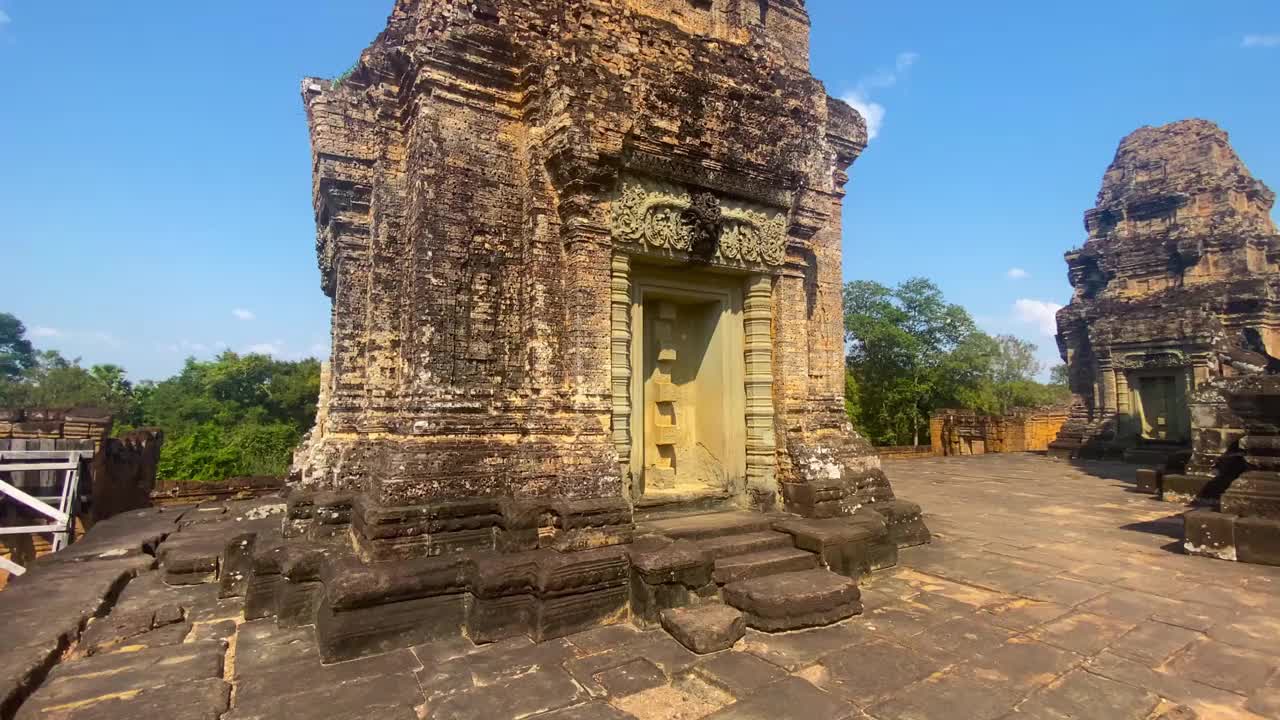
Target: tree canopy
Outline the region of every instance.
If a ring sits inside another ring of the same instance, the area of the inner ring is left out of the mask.
[[[1036,345],[1010,335],[991,336],[979,331],[965,308],[946,302],[939,288],[926,278],[911,278],[893,289],[870,280],[847,282],[843,295],[847,353],[846,406],[855,425],[874,443],[884,445],[918,444],[927,437],[928,419],[933,410],[950,407],[1000,414],[1014,407],[1048,405],[1063,401],[1069,394],[1063,386],[1041,384],[1034,379],[1043,369],[1035,357]]]
[[[52,408],[99,407],[113,412],[117,434],[138,427],[158,427],[166,433],[158,471],[162,479],[218,480],[241,475],[277,475],[286,473],[293,449],[314,420],[319,390],[319,360],[282,361],[263,355],[225,352],[209,362],[189,358],[179,374],[159,382],[131,383],[123,367],[106,364],[83,367],[78,359],[68,360],[54,350],[36,351],[25,337],[25,328],[13,316],[0,314],[0,333],[11,327],[10,335],[0,335],[0,407]],[[29,348],[31,361],[12,361],[18,372],[5,373],[4,359],[11,353],[20,355]]]
[[[22,374],[35,365],[36,361],[35,351],[30,341],[25,337],[26,329],[23,323],[10,313],[0,313],[0,380],[14,380],[20,378]]]

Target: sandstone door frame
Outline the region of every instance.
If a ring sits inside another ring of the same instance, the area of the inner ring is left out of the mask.
[[[624,252],[614,252],[611,271],[611,337],[612,433],[622,476],[629,479],[627,495],[634,503],[642,497],[641,476],[635,472],[643,459],[643,406],[635,402],[637,384],[643,386],[643,364],[636,355],[635,335],[643,333],[643,300],[645,289],[694,293],[708,292],[708,281],[714,285],[711,292],[728,293],[730,305],[738,311],[731,331],[737,336],[732,345],[740,349],[741,383],[742,408],[729,418],[742,433],[734,436],[734,446],[743,448],[742,474],[736,473],[730,477],[730,500],[749,501],[749,494],[770,486],[776,474],[776,447],[774,434],[772,308],[773,275],[767,273],[715,266],[692,269],[667,264],[659,260],[650,263]]]

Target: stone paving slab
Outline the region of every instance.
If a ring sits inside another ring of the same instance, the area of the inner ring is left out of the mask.
[[[775,634],[750,630],[728,650],[698,656],[661,631],[611,625],[536,646],[523,637],[477,647],[464,637],[339,664],[322,665],[312,627],[280,628],[273,619],[245,621],[242,598],[220,598],[217,583],[168,586],[147,551],[173,534],[174,517],[150,517],[137,533],[115,528],[113,538],[88,547],[127,549],[117,557],[82,551],[73,565],[50,563],[39,570],[57,594],[42,606],[26,582],[0,593],[0,604],[23,622],[5,629],[11,642],[0,648],[0,677],[14,684],[24,669],[58,661],[45,676],[39,671],[18,716],[98,720],[164,717],[218,720],[480,718],[487,720],[696,720],[701,718],[909,720],[955,719],[1246,720],[1280,717],[1280,569],[1184,556],[1169,533],[1177,508],[1132,491],[1132,467],[1108,463],[1070,464],[1028,454],[886,462],[897,489],[923,504],[935,537],[932,545],[901,550],[899,566],[861,579],[864,613],[829,627]],[[217,511],[175,532],[208,532]],[[717,532],[709,525],[688,528],[694,536]]]

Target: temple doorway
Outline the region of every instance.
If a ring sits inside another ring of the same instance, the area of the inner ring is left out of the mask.
[[[744,487],[746,451],[744,344],[741,279],[711,273],[652,269],[633,273],[632,334],[632,406],[634,435],[632,439],[631,466],[634,498],[647,504],[732,497]]]
[[[1133,397],[1142,440],[1166,443],[1186,443],[1189,439],[1189,420],[1187,403],[1180,376],[1173,374],[1143,374],[1135,378]]]

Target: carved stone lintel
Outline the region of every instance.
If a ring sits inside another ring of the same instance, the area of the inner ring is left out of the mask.
[[[1131,353],[1113,358],[1113,365],[1116,369],[1129,370],[1175,368],[1187,367],[1190,363],[1185,352],[1178,350],[1166,350],[1141,353]]]
[[[716,260],[777,266],[784,262],[787,242],[787,220],[783,213],[745,204],[707,193],[700,194],[696,198],[683,188],[667,183],[630,177],[623,180],[619,191],[613,199],[612,228],[614,240],[652,250],[694,254]],[[710,248],[701,247],[708,242],[715,245]]]

